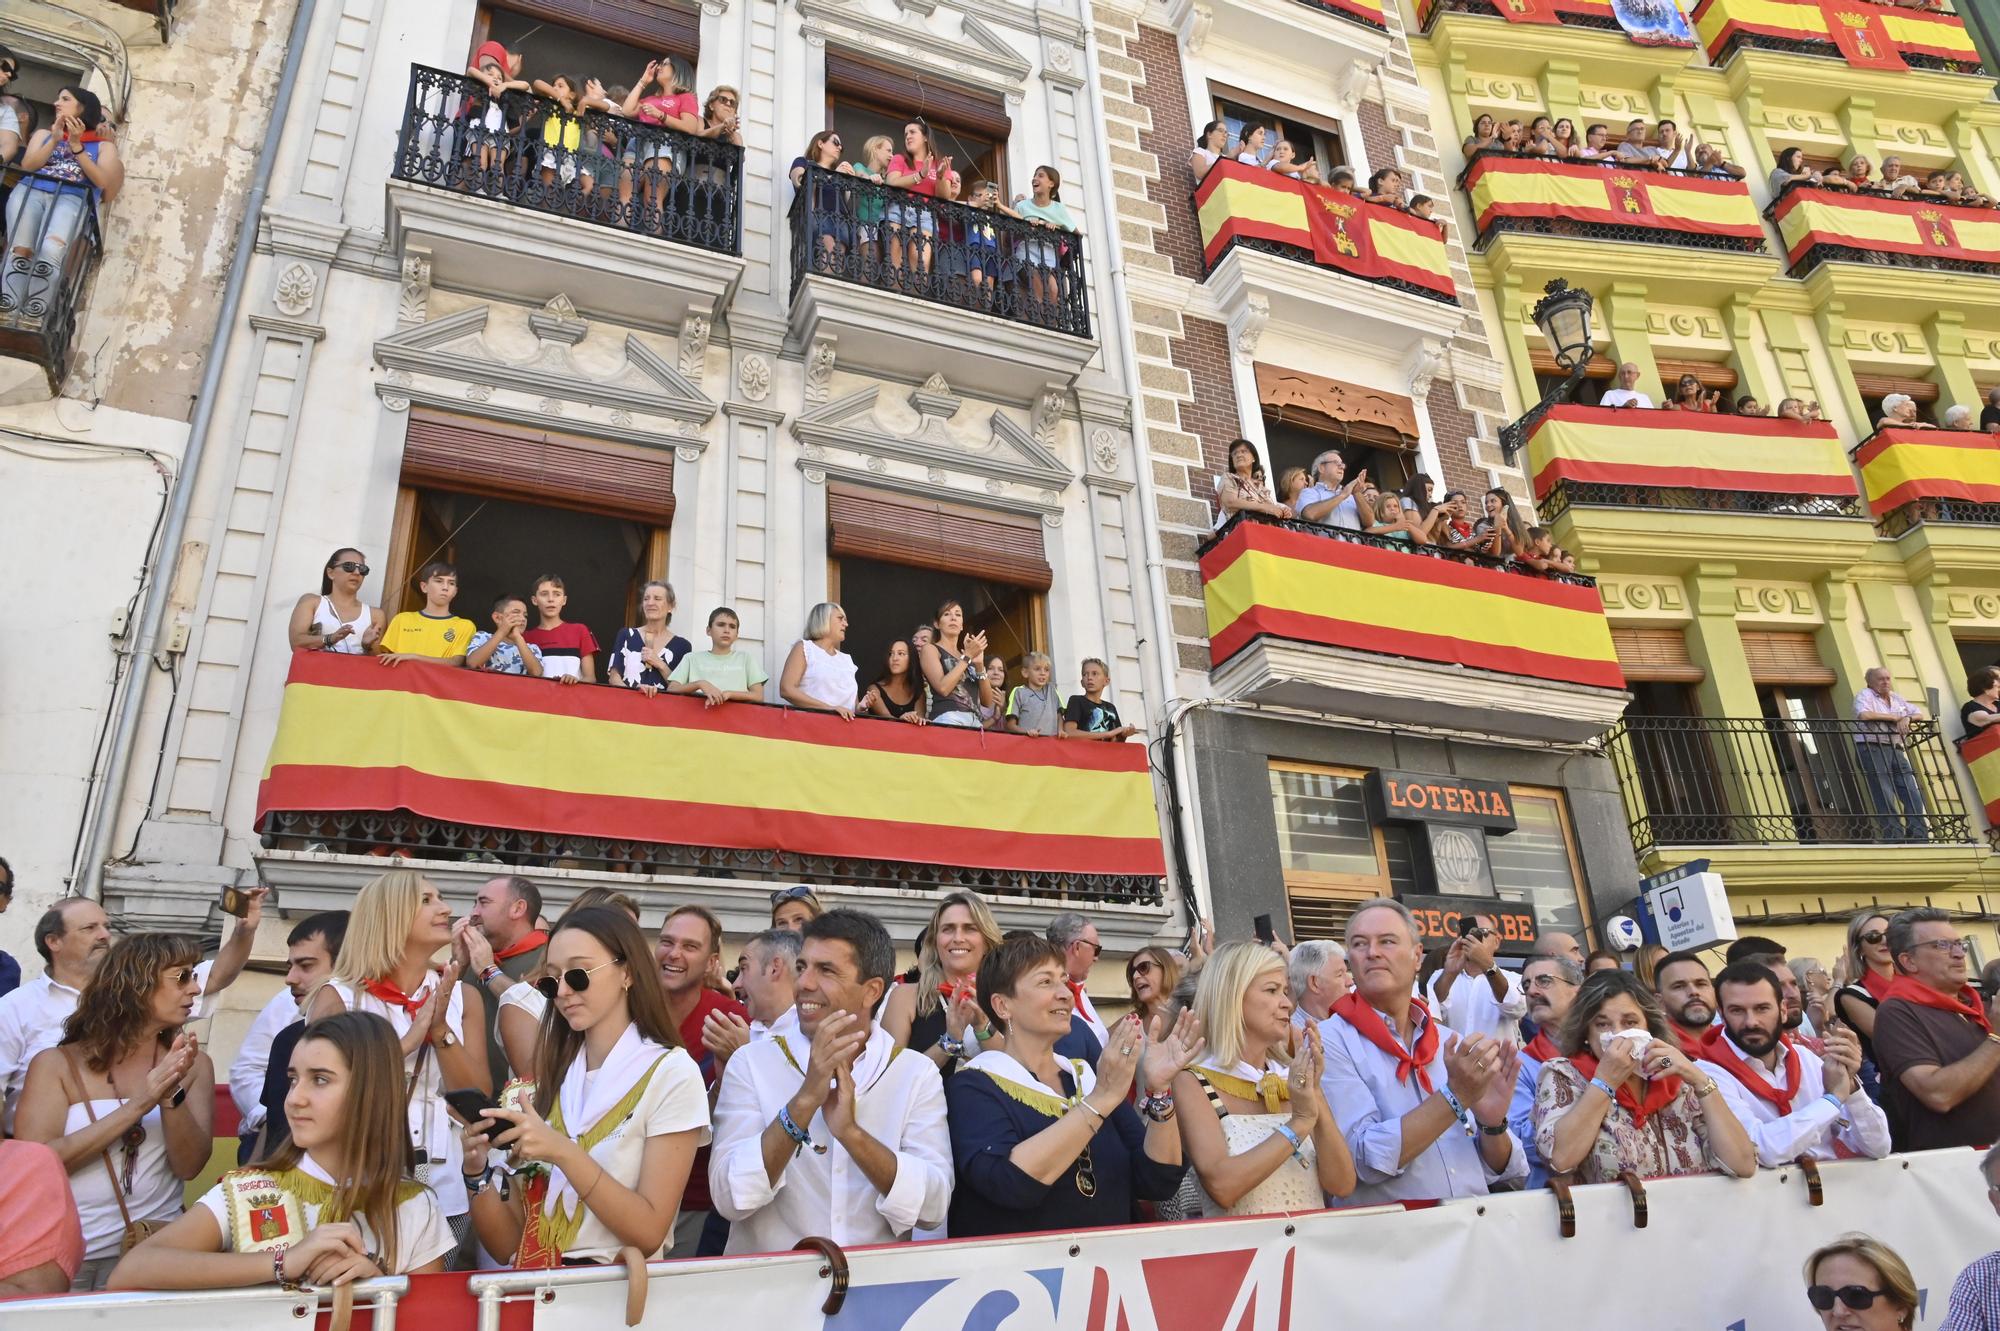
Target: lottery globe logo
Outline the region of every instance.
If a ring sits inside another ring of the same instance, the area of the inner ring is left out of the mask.
[[[1470,833],[1453,830],[1435,835],[1432,847],[1435,868],[1441,885],[1453,888],[1473,888],[1481,885],[1482,860],[1479,846]]]

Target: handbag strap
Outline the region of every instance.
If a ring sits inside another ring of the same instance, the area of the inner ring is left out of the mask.
[[[128,1232],[132,1223],[122,1186],[107,1149],[100,1151],[99,1155],[112,1187],[112,1192],[120,1213],[123,1225]],[[88,1087],[84,1082],[82,1072],[77,1063],[73,1048],[65,1044],[60,1047],[66,1062],[75,1076],[87,1117],[93,1125],[98,1122],[92,1104]]]

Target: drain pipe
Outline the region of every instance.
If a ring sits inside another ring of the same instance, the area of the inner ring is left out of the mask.
[[[195,484],[213,426],[225,354],[242,302],[243,291],[282,134],[300,72],[317,0],[299,0],[289,36],[269,120],[257,159],[189,429],[187,446],[178,468],[136,636],[132,641],[102,782],[80,860],[71,866],[71,895],[101,896],[101,881],[126,784],[149,678],[147,668],[158,648],[171,597],[173,574],[185,536]]]
[[[1145,414],[1139,400],[1141,382],[1135,342],[1130,332],[1131,312],[1121,238],[1116,223],[1115,191],[1103,155],[1098,156],[1098,166],[1106,204],[1104,229],[1111,259],[1110,275],[1111,305],[1116,311],[1118,356],[1122,374],[1133,396],[1134,459],[1148,608],[1152,623],[1160,718],[1170,717],[1178,692],[1178,668],[1175,638],[1165,587],[1165,563],[1158,525],[1159,518]],[[1169,816],[1193,866],[1188,872],[1195,881],[1183,883],[1183,892],[1198,902],[1204,913],[1212,913],[1191,798],[1182,800],[1176,775],[1189,770],[1177,748],[1174,760],[1168,762]],[[1102,117],[1100,56],[1091,0],[1080,0],[1089,102],[1098,144],[1109,143]],[[1179,746],[1185,728],[1168,724],[1164,742]]]

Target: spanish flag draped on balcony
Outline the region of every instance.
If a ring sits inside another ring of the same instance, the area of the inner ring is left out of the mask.
[[[1732,37],[1741,36],[1833,44],[1848,63],[1857,67],[1899,70],[1906,67],[1905,52],[1977,66],[1980,56],[1961,19],[1953,13],[1895,8],[1865,0],[1703,0],[1694,13],[1695,26],[1711,58],[1716,60]]]
[[[1789,189],[1776,203],[1773,214],[1791,264],[1816,244],[1987,264],[2000,264],[2000,210],[1957,206],[1929,200],[1881,198],[1809,187]]]
[[[546,681],[463,670],[385,667],[367,658],[300,652],[295,657],[259,795],[258,819],[272,811],[333,812],[404,809],[446,822],[586,837],[1045,873],[1159,876],[1165,864],[1145,745],[1061,741],[942,727],[919,728],[739,702],[709,709],[693,696],[646,697],[624,688],[561,687]]]
[[[1967,765],[1990,824],[2000,827],[2000,725],[1964,740],[1959,753]]]
[[[1529,436],[1528,453],[1538,501],[1547,499],[1559,482],[1827,497],[1853,497],[1859,491],[1834,427],[1825,422],[1806,424],[1779,418],[1755,418],[1682,411],[1589,407],[1565,404],[1552,408]]]
[[[1279,173],[1225,159],[1212,166],[1195,191],[1206,263],[1212,268],[1234,239],[1256,239],[1286,244],[1310,252],[1314,263],[1370,279],[1394,278],[1456,300],[1443,233],[1438,225],[1393,208],[1368,203],[1344,191],[1303,183]]]
[[[1863,486],[1872,514],[1878,517],[1911,502],[1923,500],[1957,500],[2000,505],[2000,439],[1982,432],[1902,429],[1880,429],[1854,452],[1854,461],[1861,471]]]
[[[1492,565],[1240,519],[1200,560],[1213,662],[1219,665],[1260,636],[1438,662],[1604,688],[1624,687],[1598,589],[1584,581],[1563,581]]]
[[[1485,232],[1495,219],[1508,217],[1554,219],[1561,222],[1733,237],[1749,242],[1761,240],[1764,233],[1756,207],[1743,181],[1665,174],[1648,170],[1493,155],[1478,158],[1468,170],[1464,181],[1479,231]]]

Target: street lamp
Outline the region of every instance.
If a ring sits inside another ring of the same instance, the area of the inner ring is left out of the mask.
[[[1501,430],[1500,441],[1504,457],[1511,463],[1536,425],[1551,407],[1567,400],[1584,377],[1594,351],[1591,329],[1592,296],[1585,290],[1570,288],[1563,278],[1554,278],[1545,286],[1545,294],[1534,307],[1531,316],[1550,347],[1557,365],[1568,373],[1565,379],[1545,394],[1527,413]]]

